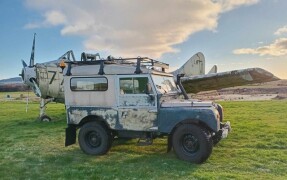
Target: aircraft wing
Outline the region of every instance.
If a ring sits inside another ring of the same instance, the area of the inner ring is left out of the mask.
[[[247,84],[260,83],[279,80],[279,78],[278,78],[271,73],[263,69],[259,68],[249,68],[247,69],[230,71],[226,72],[216,73],[186,77],[182,77],[181,80],[184,87],[187,93],[197,93],[201,91],[217,90],[220,89],[230,87],[246,85]]]

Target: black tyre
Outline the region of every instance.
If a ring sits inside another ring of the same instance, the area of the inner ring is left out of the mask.
[[[45,122],[50,122],[51,120],[51,118],[49,116],[45,115],[44,115],[40,117],[40,121]]]
[[[214,146],[215,146],[219,143],[222,138],[221,135],[222,137],[222,132],[218,132],[212,137],[213,145]]]
[[[200,127],[196,125],[190,124],[183,124],[176,128],[175,132],[173,133],[172,140],[173,148],[175,152],[178,157],[179,158],[183,160],[198,164],[203,162],[207,160],[210,155],[212,151],[213,145],[211,137],[209,132],[203,128]]]
[[[109,150],[111,146],[112,142],[112,137],[110,131],[106,128],[100,124],[95,122],[89,122],[82,126],[79,132],[78,139],[78,140],[81,150],[87,154],[94,155],[101,155],[106,154]]]

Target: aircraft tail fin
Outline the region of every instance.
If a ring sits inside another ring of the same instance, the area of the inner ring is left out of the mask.
[[[200,52],[199,52],[194,55],[184,64],[178,69],[172,72],[172,73],[176,78],[177,74],[185,74],[185,76],[188,76],[201,75],[205,74],[205,59],[204,55]]]

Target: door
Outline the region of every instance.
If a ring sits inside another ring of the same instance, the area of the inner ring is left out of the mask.
[[[123,129],[129,130],[140,131],[152,131],[156,129],[157,125],[157,98],[154,87],[150,85],[152,85],[150,77],[147,75],[119,75],[118,78],[118,87],[117,91],[118,95],[118,109],[119,121]]]

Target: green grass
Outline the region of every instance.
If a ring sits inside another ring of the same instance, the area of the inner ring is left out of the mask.
[[[237,102],[220,102],[224,107],[225,119],[231,121],[233,131],[227,139],[221,141],[213,150],[211,157],[204,163],[200,165],[191,164],[177,159],[173,152],[166,153],[166,139],[157,139],[152,146],[140,147],[135,145],[137,140],[123,141],[115,141],[109,153],[103,156],[90,156],[83,153],[77,144],[64,148],[66,121],[64,105],[52,103],[48,105],[47,112],[52,118],[54,122],[46,123],[37,121],[39,103],[30,103],[28,113],[25,112],[26,103],[22,102],[2,101],[0,105],[0,179],[287,179],[287,101]]]
[[[24,91],[22,92],[0,92],[0,102],[3,101],[19,101],[26,102],[27,100],[27,96],[29,100],[29,102],[35,101],[39,101],[39,99],[32,91],[28,91],[24,92]],[[10,96],[10,98],[7,98],[7,96]]]

